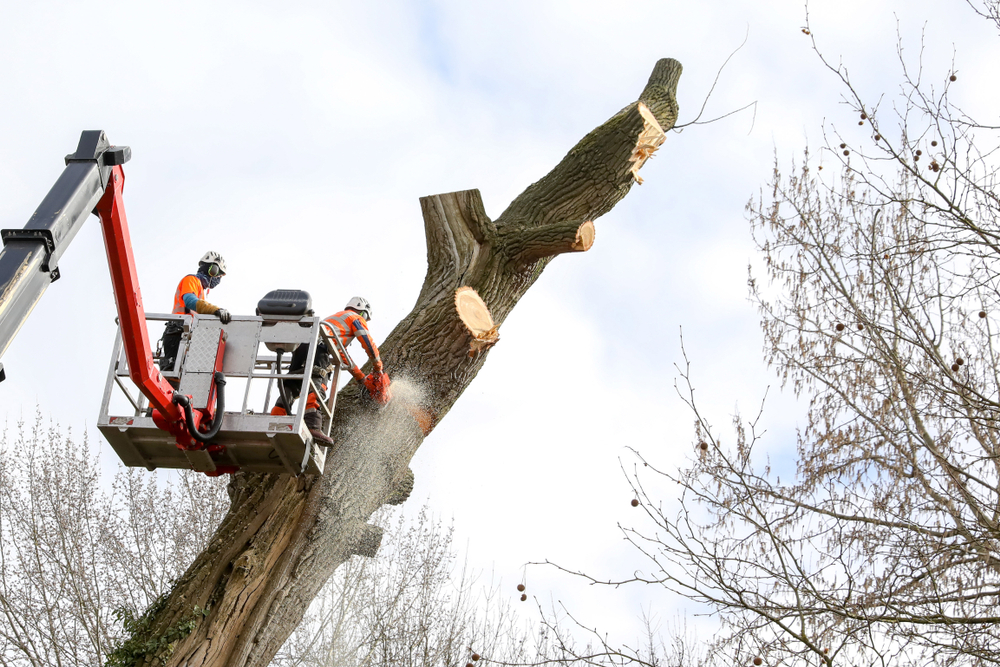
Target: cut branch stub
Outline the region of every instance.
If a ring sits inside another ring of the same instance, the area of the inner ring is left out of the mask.
[[[416,307],[424,306],[436,300],[446,298],[455,287],[462,284],[464,276],[477,270],[477,262],[483,255],[483,245],[488,246],[496,236],[496,228],[485,212],[479,190],[468,190],[421,197],[420,201],[424,222],[427,247],[428,270]]]
[[[678,60],[664,59],[658,61],[638,101],[627,106],[606,122],[588,134],[547,174],[523,191],[494,222],[498,231],[508,225],[527,227],[538,226],[570,220],[595,220],[609,211],[625,196],[636,179],[633,171],[637,162],[631,159],[642,142],[640,136],[649,130],[651,138],[658,126],[661,133],[673,127],[677,118],[676,89],[682,68]],[[642,152],[650,152],[647,146]]]
[[[370,558],[374,557],[381,545],[383,534],[383,529],[377,526],[370,524],[364,524],[359,529],[355,537],[355,541],[351,545],[352,554]]]
[[[592,221],[588,220],[581,223],[577,221],[554,223],[538,227],[508,229],[500,236],[502,249],[517,263],[526,264],[565,253],[587,251],[592,247],[595,237],[595,227]]]
[[[461,320],[471,336],[469,355],[471,357],[497,343],[499,339],[498,331],[499,325],[495,324],[487,306],[474,289],[468,286],[464,286],[455,291],[455,308]]]
[[[584,252],[590,249],[593,245],[596,235],[596,231],[593,222],[588,220],[583,223],[577,230],[576,236],[570,249],[574,252]]]

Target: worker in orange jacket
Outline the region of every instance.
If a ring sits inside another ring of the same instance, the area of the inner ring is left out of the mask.
[[[372,311],[370,303],[362,297],[352,297],[345,309],[324,319],[332,328],[344,349],[355,339],[359,341],[373,363],[373,373],[367,377],[356,364],[351,367],[350,372],[375,399],[383,403],[388,401],[388,377],[384,372],[378,349],[371,337],[367,325]],[[313,437],[322,444],[333,445],[333,441],[323,433],[319,402],[326,399],[325,392],[330,358],[326,343],[320,340],[315,357],[312,376],[319,393],[309,391],[304,419]],[[288,373],[302,373],[308,348],[301,345],[293,354]],[[301,382],[297,380],[283,380],[286,398],[290,403],[301,394]],[[277,415],[287,415],[291,407],[279,399],[270,414]],[[347,364],[349,360],[343,357],[340,362]]]
[[[209,290],[218,286],[226,272],[226,264],[224,258],[217,252],[209,251],[200,259],[198,271],[182,278],[175,292],[172,314],[191,315],[195,313],[216,315],[225,325],[231,321],[231,315],[227,310],[214,305],[204,300]],[[183,322],[172,320],[166,324],[162,340],[162,355],[160,361],[160,371],[174,370],[183,328]]]

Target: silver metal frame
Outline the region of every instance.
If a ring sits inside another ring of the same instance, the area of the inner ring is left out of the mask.
[[[221,430],[212,443],[225,444],[225,452],[217,461],[205,450],[187,451],[177,447],[174,438],[153,424],[147,400],[129,379],[120,330],[116,338],[101,406],[98,427],[126,465],[154,468],[191,468],[204,472],[214,472],[217,465],[231,465],[247,471],[322,474],[327,450],[315,443],[304,424],[305,403],[309,388],[316,389],[311,372],[320,336],[338,354],[331,359],[333,370],[328,398],[320,407],[327,422],[324,430],[329,435],[343,358],[353,364],[331,325],[315,317],[284,317],[234,316],[230,324],[224,326],[216,317],[147,313],[147,322],[184,321],[184,329],[175,367],[180,371],[162,373],[184,393],[192,395],[196,405],[202,388],[210,375],[202,371],[209,353],[214,354],[203,341],[219,340],[214,331],[224,329],[228,335],[222,369],[227,378],[246,378],[246,386],[240,402],[229,392]],[[297,407],[290,416],[269,415],[275,379],[301,379],[303,387]],[[278,368],[277,356],[265,350],[266,344],[309,344],[304,371],[297,374],[288,373],[285,359]],[[110,414],[110,403],[116,392],[121,392],[131,406],[132,415]],[[263,406],[257,411],[250,405],[251,385],[267,379]]]
[[[325,434],[329,436],[332,426],[332,419],[335,407],[338,383],[341,369],[349,370],[355,366],[354,362],[336,334],[334,327],[328,322],[324,320],[319,322],[320,333],[327,345],[328,350],[336,350],[337,356],[332,362],[333,370],[330,382],[331,390],[327,399],[327,405],[321,405],[326,423],[324,430]],[[310,385],[315,389],[314,384],[310,378]],[[341,360],[347,360],[345,365]]]

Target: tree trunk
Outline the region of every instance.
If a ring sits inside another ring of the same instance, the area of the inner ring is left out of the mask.
[[[230,487],[232,506],[211,542],[170,592],[130,627],[134,635],[112,659],[118,664],[164,663],[170,665],[266,666],[299,622],[313,598],[337,566],[354,554],[373,555],[382,535],[366,522],[377,508],[394,499],[395,488],[408,482],[408,463],[420,445],[479,372],[508,314],[556,254],[588,250],[594,239],[594,220],[611,210],[638,179],[637,170],[661,142],[677,118],[676,88],[682,68],[676,60],[659,60],[641,97],[583,138],[549,174],[526,189],[494,222],[487,216],[477,189],[421,198],[427,241],[428,272],[416,304],[382,344],[382,358],[393,383],[394,401],[380,410],[360,403],[358,385],[352,382],[340,392],[332,436],[338,444],[321,477],[256,474],[234,474]]]

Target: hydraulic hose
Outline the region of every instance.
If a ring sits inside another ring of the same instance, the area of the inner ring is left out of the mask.
[[[224,388],[226,383],[225,376],[221,371],[217,371],[214,376],[214,380],[216,388],[216,405],[215,414],[209,430],[205,433],[200,433],[194,425],[193,412],[188,396],[175,392],[172,400],[184,408],[185,420],[189,434],[196,440],[203,443],[208,443],[219,433],[223,420],[225,403],[224,394]]]
[[[291,412],[291,407],[285,393],[285,388],[282,380],[279,378],[277,382],[279,397],[283,407],[287,412]],[[276,353],[277,357],[276,370],[276,375],[281,375],[281,361],[283,350],[278,349]]]

